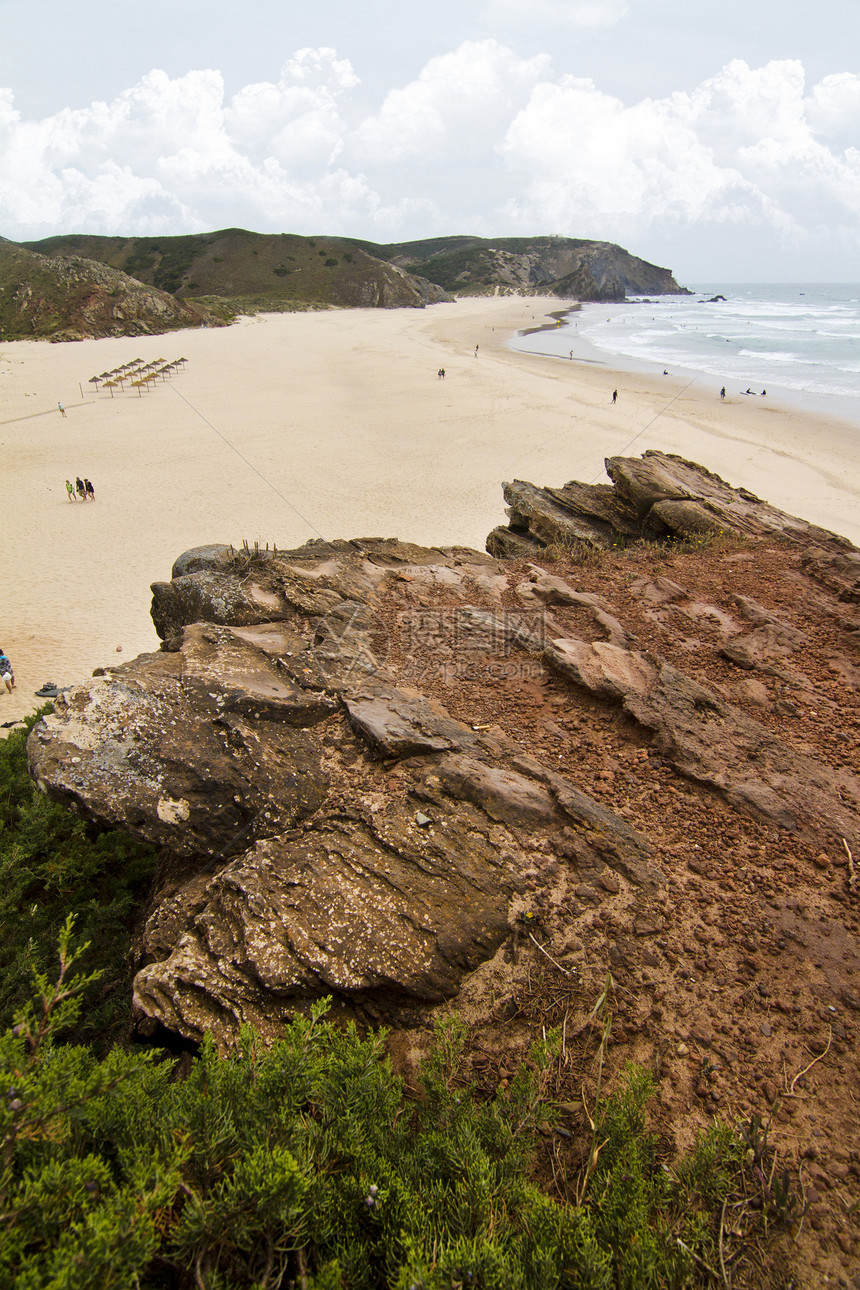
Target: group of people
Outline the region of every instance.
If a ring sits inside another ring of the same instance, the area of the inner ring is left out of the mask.
[[[15,687],[15,682],[14,675],[11,663],[4,651],[0,647],[0,679],[6,687],[7,692],[11,692]]]
[[[74,485],[66,478],[65,485],[69,501],[73,503],[76,499],[75,494],[83,501],[90,500],[95,501],[95,495],[93,486],[89,479],[82,479],[77,477]]]

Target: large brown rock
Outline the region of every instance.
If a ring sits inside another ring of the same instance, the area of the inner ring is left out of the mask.
[[[454,718],[439,701],[402,682],[382,663],[392,643],[380,611],[386,596],[401,596],[404,608],[394,623],[414,634],[450,631],[469,659],[492,649],[538,653],[543,642],[501,606],[508,583],[493,560],[476,552],[372,541],[311,546],[285,555],[242,556],[216,546],[187,553],[177,561],[173,583],[155,585],[153,615],[166,639],[163,653],[140,658],[75,690],[35,729],[29,745],[32,771],[46,791],[96,819],[125,828],[165,848],[160,887],[142,937],[134,997],[141,1015],[195,1039],[209,1029],[226,1044],[248,1020],[273,1036],[291,1009],[310,995],[330,992],[390,1009],[447,999],[511,932],[534,849],[567,832],[570,879],[617,865],[634,887],[654,887],[659,879],[647,840],[514,743]],[[413,600],[437,588],[461,607],[413,616]],[[470,603],[480,585],[485,603]]]
[[[550,547],[571,550],[584,547],[605,548],[625,544],[634,538],[693,540],[728,534],[759,538],[769,534],[783,536],[814,549],[819,543],[818,560],[845,589],[860,583],[860,567],[850,542],[782,512],[743,488],[734,488],[712,472],[675,455],[649,450],[640,458],[606,458],[605,469],[614,487],[569,482],[561,488],[539,488],[519,480],[502,485],[509,515],[509,528],[495,528],[488,538],[487,549],[496,556],[519,556]]]
[[[667,663],[639,651],[625,649],[610,643],[569,639],[550,642],[544,654],[549,666],[596,696],[615,702],[655,736],[655,745],[663,757],[686,776],[719,790],[730,801],[783,828],[804,830],[814,838],[824,829],[836,829],[854,849],[860,845],[860,777],[847,772],[834,770],[794,750],[745,713]]]
[[[681,844],[662,821],[688,793],[722,840],[736,836],[727,815],[814,856],[860,855],[860,792],[851,699],[858,682],[854,547],[780,513],[689,463],[652,453],[642,461],[612,462],[615,489],[568,485],[545,498],[526,485],[517,497],[534,499],[537,531],[563,548],[563,511],[576,515],[576,543],[622,541],[674,508],[685,507],[684,531],[713,517],[743,537],[731,550],[700,548],[711,574],[697,586],[687,585],[693,566],[653,558],[651,545],[634,571],[629,552],[570,563],[505,562],[462,548],[427,548],[381,539],[310,543],[289,553],[199,547],[176,560],[172,582],[153,587],[153,613],[164,647],[69,691],[29,737],[31,769],[46,792],[94,819],[123,827],[163,848],[158,881],[138,939],[135,996],[141,1027],[160,1023],[194,1040],[209,1030],[226,1046],[246,1021],[274,1037],[291,1011],[320,993],[399,1021],[456,994],[483,963],[495,973],[503,943],[538,925],[602,944],[601,927],[613,926],[628,964],[664,925],[662,870]],[[845,731],[841,746],[819,722],[825,709]]]

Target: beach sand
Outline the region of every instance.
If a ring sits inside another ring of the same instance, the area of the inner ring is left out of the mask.
[[[0,344],[0,486],[5,548],[0,644],[13,660],[18,688],[11,696],[0,688],[0,722],[29,713],[40,701],[33,693],[47,679],[66,686],[159,645],[149,617],[149,583],[169,579],[173,559],[188,547],[217,542],[299,545],[310,538],[390,536],[425,544],[482,546],[490,529],[506,520],[500,483],[519,477],[540,485],[604,479],[603,458],[655,448],[685,455],[784,509],[860,542],[860,432],[856,426],[817,418],[769,400],[718,399],[718,382],[619,371],[601,364],[521,355],[506,346],[515,329],[538,325],[561,305],[557,299],[492,298],[410,310],[358,310],[260,316],[223,329],[178,332],[159,337],[58,344],[23,342]],[[95,392],[88,378],[136,358],[180,358],[188,364],[144,395]],[[87,475],[95,485],[96,503],[68,502],[63,480]]]

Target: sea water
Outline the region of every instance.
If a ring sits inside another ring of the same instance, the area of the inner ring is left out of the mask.
[[[567,358],[604,363],[632,370],[699,374],[703,386],[725,387],[728,395],[768,396],[860,423],[860,284],[708,284],[696,286],[691,295],[634,298],[619,304],[586,304],[566,316],[562,326],[519,335],[511,342],[515,349]]]

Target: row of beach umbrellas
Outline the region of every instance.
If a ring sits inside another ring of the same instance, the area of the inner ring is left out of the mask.
[[[187,359],[183,357],[168,362],[161,357],[146,364],[141,358],[133,359],[128,363],[90,378],[88,383],[94,386],[94,390],[109,389],[112,397],[116,388],[124,389],[127,382],[131,388],[136,388],[139,396],[146,389],[160,379],[163,381],[186,363]]]

